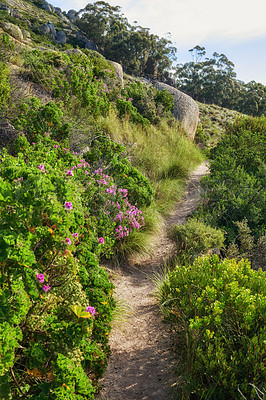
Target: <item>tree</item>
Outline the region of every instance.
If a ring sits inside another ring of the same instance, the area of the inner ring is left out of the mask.
[[[105,57],[120,63],[127,72],[139,75],[145,71],[148,64],[153,65],[161,74],[165,69],[170,67],[176,51],[175,47],[171,47],[171,41],[165,38],[161,38],[156,35],[150,34],[149,29],[138,26],[134,23],[133,26],[129,24],[127,19],[121,12],[121,7],[118,6],[114,7],[103,1],[98,1],[93,4],[89,4],[83,9],[79,11],[81,17],[77,24],[80,29],[86,34],[88,38],[96,43],[100,48]]]

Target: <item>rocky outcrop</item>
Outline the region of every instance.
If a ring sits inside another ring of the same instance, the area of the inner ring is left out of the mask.
[[[17,136],[17,132],[13,126],[8,122],[4,120],[0,119],[0,148],[2,148],[6,146],[10,143],[14,142]]]
[[[113,66],[114,67],[116,76],[121,85],[122,88],[124,88],[123,74],[123,70],[122,65],[116,62],[108,60]]]
[[[1,28],[10,35],[17,40],[21,42],[23,41],[23,35],[21,29],[17,26],[11,23],[6,22],[2,22],[0,25]]]
[[[58,31],[56,34],[56,40],[58,43],[65,44],[67,40],[67,37],[64,31]]]
[[[64,53],[67,54],[85,54],[79,49],[67,49],[69,50],[65,50]]]
[[[96,45],[93,41],[87,41],[85,45],[85,48],[89,50],[98,51],[98,47]]]
[[[192,141],[194,139],[199,117],[199,109],[197,103],[189,96],[185,94],[177,89],[166,84],[156,81],[152,84],[159,90],[166,90],[173,96],[174,102],[174,107],[172,111],[173,116],[179,121],[181,122],[189,137]]]
[[[68,11],[66,15],[69,20],[73,23],[75,23],[79,18],[78,13],[74,10],[72,9]]]

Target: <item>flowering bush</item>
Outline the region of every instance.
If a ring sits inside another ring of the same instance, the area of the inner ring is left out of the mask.
[[[112,177],[91,167],[85,159],[80,159],[67,148],[47,136],[36,136],[36,142],[30,144],[24,135],[20,135],[16,143],[17,153],[16,157],[8,155],[4,150],[1,155],[0,186],[0,268],[0,294],[2,307],[0,313],[0,354],[0,385],[6,398],[15,398],[23,392],[30,399],[39,400],[48,398],[54,400],[92,398],[98,379],[105,368],[108,351],[108,338],[114,302],[112,296],[112,286],[105,271],[99,267],[99,258],[102,254],[109,256],[116,240],[122,237],[116,233],[120,225],[127,226],[128,230],[139,229],[143,224],[142,213],[129,203],[127,189],[117,187]]]

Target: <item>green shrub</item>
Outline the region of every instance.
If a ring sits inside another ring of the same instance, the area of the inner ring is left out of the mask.
[[[84,158],[90,163],[90,165],[96,168],[100,165],[108,174],[114,177],[114,182],[117,187],[127,188],[129,201],[139,207],[148,206],[150,205],[153,199],[153,190],[150,183],[138,170],[138,169],[132,166],[130,161],[125,157],[126,148],[120,144],[112,141],[106,136],[100,133],[91,141],[90,151],[84,154]]]
[[[210,249],[218,248],[219,249],[223,247],[224,239],[224,235],[222,231],[218,229],[215,229],[201,222],[196,219],[189,219],[187,223],[183,225],[173,225],[170,230],[168,234],[171,240],[175,241],[177,248],[177,256],[183,256],[183,260],[190,262],[198,255]]]
[[[159,91],[150,85],[144,85],[139,81],[131,82],[127,84],[124,91],[122,91],[122,95],[127,101],[129,98],[132,104],[143,117],[147,119],[154,124],[158,124],[161,117],[165,117],[169,118],[171,115],[170,111],[173,109],[174,103],[173,97],[170,93],[165,90]]]
[[[13,373],[27,398],[59,400],[66,398],[75,400],[92,399],[97,383],[105,368],[109,352],[108,339],[114,303],[112,296],[113,285],[109,282],[107,274],[99,265],[100,255],[107,257],[112,253],[112,245],[143,226],[143,218],[140,211],[128,202],[127,189],[116,187],[113,178],[94,168],[48,135],[41,136],[36,134],[34,142],[30,145],[23,134],[19,136],[15,144],[16,158],[3,151],[1,155],[0,186],[0,294],[1,300],[0,321],[1,350],[0,371],[0,383],[5,389],[5,395],[11,392],[14,399],[19,397],[18,389],[12,378]]]
[[[9,72],[8,67],[2,62],[0,62],[0,112],[3,112],[6,108],[7,107],[10,96],[10,91]]]
[[[163,89],[163,90],[157,92],[154,97],[156,105],[158,106],[160,104],[163,106],[165,111],[172,111],[172,110],[174,106],[174,101],[173,97],[167,90]]]
[[[249,399],[256,394],[252,385],[262,389],[265,382],[266,367],[264,362],[265,356],[265,332],[266,294],[266,285],[265,272],[252,270],[248,261],[225,260],[221,261],[217,256],[200,258],[188,267],[178,266],[167,275],[160,289],[160,299],[165,320],[170,323],[175,336],[175,347],[182,361],[178,369],[182,378],[179,377],[180,387],[184,399],[196,398],[200,399],[235,400],[243,399],[238,389]]]
[[[17,130],[23,130],[29,141],[34,141],[39,134],[45,134],[51,136],[53,139],[62,140],[67,138],[71,129],[71,125],[69,123],[65,123],[63,119],[63,113],[59,107],[52,101],[44,105],[41,102],[38,98],[33,97],[28,102],[22,102],[19,106],[18,116],[12,121]]]
[[[237,227],[235,223],[246,218],[250,229],[256,240],[264,234],[266,225],[265,217],[266,213],[266,193],[265,189],[266,185],[265,163],[266,145],[265,139],[266,123],[266,117],[254,118],[249,117],[237,121],[227,129],[227,133],[214,149],[211,150],[211,157],[213,160],[210,164],[210,174],[202,179],[202,185],[204,189],[204,202],[202,207],[197,211],[196,216],[213,226],[223,229],[227,232],[227,244],[235,240],[237,236]]]
[[[140,124],[144,127],[150,124],[150,121],[139,113],[136,107],[133,106],[130,100],[125,100],[122,98],[118,98],[116,101],[116,106],[120,117],[127,115],[130,117],[131,121],[135,123]]]

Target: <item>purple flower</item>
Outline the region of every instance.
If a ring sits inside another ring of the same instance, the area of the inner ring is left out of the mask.
[[[102,244],[104,244],[104,238],[102,237],[99,238],[99,243]]]
[[[64,205],[66,209],[71,210],[73,207],[72,203],[70,202],[72,201],[67,202],[67,200]]]
[[[68,176],[74,176],[73,171],[72,170],[68,170],[67,173]]]
[[[85,311],[91,313],[89,314],[94,315],[96,311],[94,307],[90,306],[88,306]]]
[[[78,233],[73,233],[72,236],[77,239],[79,235]]]
[[[36,278],[38,282],[43,283],[45,279],[44,275],[40,273],[36,275]]]
[[[42,171],[46,170],[45,169],[44,165],[40,164],[39,166],[38,164],[38,168]]]
[[[56,144],[55,143],[54,148],[60,147]]]
[[[65,241],[66,244],[71,245],[72,243],[72,242],[70,238],[66,238]]]
[[[33,142],[32,141],[32,145],[35,145],[37,143]]]
[[[43,285],[42,289],[46,292],[47,292],[52,288],[48,285]]]

